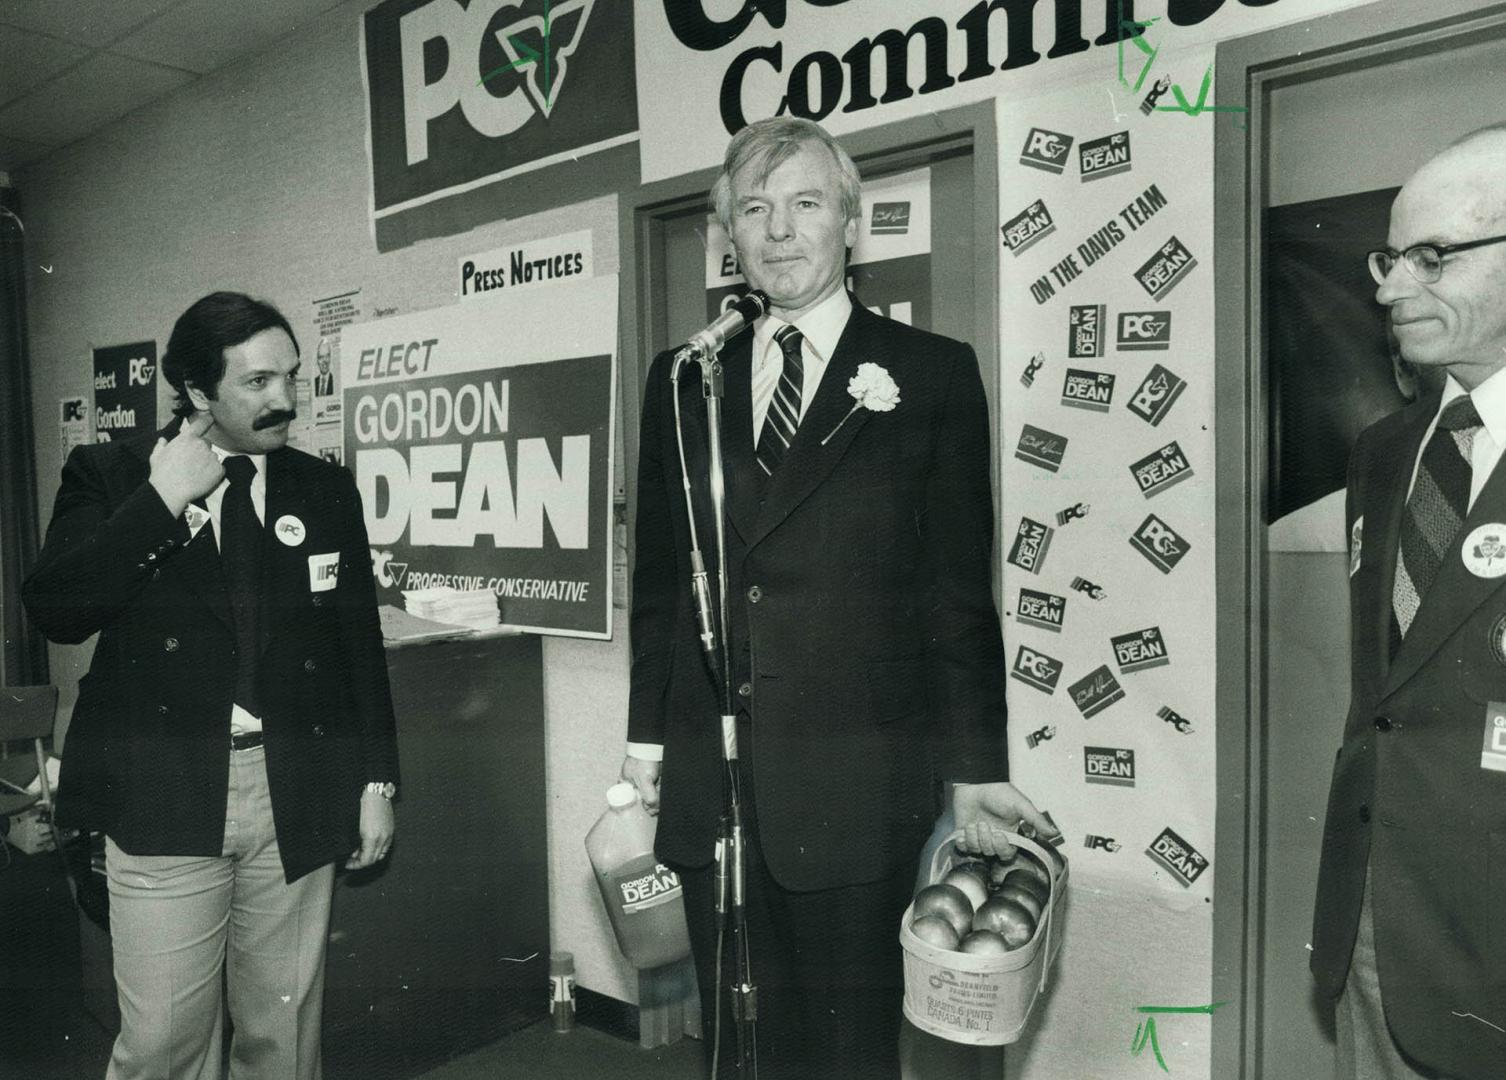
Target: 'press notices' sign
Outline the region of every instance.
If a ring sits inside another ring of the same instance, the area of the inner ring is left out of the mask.
[[[341,336],[344,456],[361,492],[379,600],[402,607],[402,590],[447,586],[462,590],[489,589],[497,595],[504,625],[544,633],[603,638],[610,637],[612,505],[617,279],[614,275],[513,292],[506,289],[473,302],[346,327]]]
[[[495,181],[635,141],[638,123],[633,61],[632,4],[611,0],[386,0],[364,13],[360,38],[367,99],[373,216],[376,220]]]
[[[502,289],[516,290],[525,287],[544,286],[568,279],[593,276],[592,233],[587,229],[462,257],[458,261],[457,289],[462,300],[491,295]]]

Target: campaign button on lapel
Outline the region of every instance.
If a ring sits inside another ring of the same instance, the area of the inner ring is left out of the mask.
[[[209,522],[210,516],[207,510],[191,503],[185,508],[184,515],[185,521],[192,537],[197,535],[204,525]]]
[[[285,514],[277,519],[274,528],[274,533],[279,541],[290,547],[295,547],[302,544],[306,536],[306,529],[302,521],[296,516],[289,514]]]
[[[1506,614],[1502,614],[1495,619],[1488,632],[1489,642],[1492,654],[1499,663],[1506,667]]]
[[[1472,530],[1464,540],[1461,549],[1461,556],[1467,569],[1478,578],[1493,579],[1506,575],[1506,523],[1487,523]]]

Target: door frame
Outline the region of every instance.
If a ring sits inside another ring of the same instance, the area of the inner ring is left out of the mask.
[[[1270,796],[1264,716],[1267,618],[1264,504],[1268,439],[1266,337],[1262,319],[1262,215],[1268,184],[1267,146],[1269,94],[1282,86],[1334,76],[1472,42],[1483,33],[1506,33],[1506,3],[1481,3],[1477,0],[1429,0],[1426,19],[1419,21],[1416,0],[1385,0],[1221,44],[1216,51],[1216,101],[1244,103],[1243,123],[1220,121],[1215,134],[1216,576],[1218,597],[1217,652],[1219,724],[1216,829],[1219,869],[1214,888],[1214,1000],[1232,1003],[1213,1016],[1212,1076],[1254,1078],[1262,1076],[1262,1017],[1266,818]]]
[[[999,309],[998,256],[994,241],[998,227],[998,156],[994,101],[990,99],[837,137],[863,173],[890,173],[927,164],[933,158],[970,146],[973,157],[974,212],[974,316],[970,342],[977,353],[993,418],[997,418]],[[643,385],[655,354],[673,344],[666,339],[667,319],[662,299],[654,295],[654,282],[662,280],[664,220],[698,210],[710,210],[708,195],[720,167],[713,167],[642,185],[619,197],[620,286],[619,291],[619,351],[624,360],[619,382],[628,493],[627,508],[629,561],[632,566],[636,529],[636,484]],[[999,521],[998,454],[991,455],[995,523]]]

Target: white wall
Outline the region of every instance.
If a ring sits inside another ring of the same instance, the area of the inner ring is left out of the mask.
[[[163,349],[175,318],[195,299],[217,288],[245,291],[278,304],[310,350],[312,300],[359,288],[362,311],[414,311],[453,303],[457,256],[589,226],[597,273],[618,271],[617,200],[603,197],[511,221],[502,219],[470,232],[377,255],[367,214],[369,200],[363,94],[357,37],[360,16],[370,0],[352,0],[255,57],[196,82],[14,177],[24,199],[29,261],[30,323],[40,514],[49,519],[62,463],[56,421],[58,398],[90,393],[90,347],[154,338]],[[636,977],[618,957],[584,856],[583,833],[604,806],[603,791],[617,776],[625,727],[627,644],[620,610],[612,642],[547,639],[544,644],[552,947],[575,952],[579,985],[636,1002]],[[51,648],[52,677],[65,691],[65,715],[93,649],[90,645]],[[170,412],[164,395],[158,417]]]

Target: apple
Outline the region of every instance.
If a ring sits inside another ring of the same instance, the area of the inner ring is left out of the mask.
[[[951,924],[959,939],[970,929],[974,908],[966,894],[955,886],[943,883],[937,883],[924,887],[915,897],[913,915],[914,919],[924,915],[938,915],[944,918]]]
[[[1011,868],[1011,864],[998,859],[990,859],[987,865],[988,873],[988,884],[991,889],[997,889],[1003,882]]]
[[[960,951],[973,954],[996,955],[1010,951],[1011,947],[999,933],[987,929],[970,932],[961,942]]]
[[[1032,869],[1018,867],[1012,867],[1004,882],[1005,886],[1011,884],[1028,890],[1043,906],[1049,902],[1050,896],[1050,885],[1044,882],[1040,878]]]
[[[1036,893],[1022,883],[1026,875],[1015,874],[1010,876],[994,895],[998,897],[1012,900],[1028,910],[1038,924],[1046,903]]]
[[[942,878],[942,883],[954,886],[964,893],[975,910],[987,899],[988,893],[985,876],[981,876],[968,868],[959,867],[951,870]]]
[[[1013,900],[996,896],[987,901],[978,911],[974,917],[972,925],[975,930],[991,930],[1001,935],[1011,950],[1028,943],[1034,935],[1037,923],[1028,910]]]
[[[940,915],[931,914],[918,917],[912,920],[910,927],[912,933],[926,943],[942,949],[957,950],[959,946],[959,937],[951,923]]]
[[[1016,849],[1016,855],[1008,864],[1010,872],[1025,871],[1035,876],[1041,883],[1049,888],[1052,880],[1052,873],[1041,859],[1032,852],[1021,847]]]

